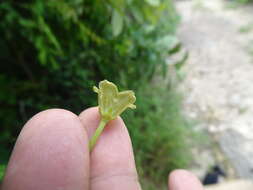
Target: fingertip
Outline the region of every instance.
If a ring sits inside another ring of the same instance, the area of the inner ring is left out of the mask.
[[[186,170],[180,169],[176,170],[174,170],[174,171],[170,173],[168,181],[169,187],[170,190],[186,190],[184,189],[193,190],[203,190],[203,186],[202,185],[196,176],[194,175],[190,172]]]
[[[139,190],[140,188],[136,171],[133,153],[131,141],[126,127],[123,120],[119,117],[114,120],[110,121],[105,127],[94,148],[91,153],[91,189],[97,190],[108,189],[126,189]],[[100,117],[99,112],[97,107],[93,108],[90,108],[82,112],[79,116],[82,122],[88,133],[90,138],[98,126],[100,121]]]
[[[82,111],[79,115],[79,117],[83,125],[87,132],[89,139],[95,131],[97,126],[99,125],[100,119],[100,115],[98,109],[98,107],[92,107]]]
[[[79,115],[79,117],[81,121],[87,132],[89,138],[91,138],[93,134],[98,126],[101,118],[100,116],[98,107],[92,107],[82,111]],[[114,127],[118,128],[122,130],[123,130],[123,134],[129,138],[128,131],[124,123],[124,122],[120,116],[117,117],[117,118],[108,122],[103,132],[103,137],[104,135],[104,134],[113,131],[115,131]]]
[[[3,189],[8,190],[29,190],[35,189],[39,190],[46,189],[63,189],[61,190],[75,189],[80,190],[88,187],[89,171],[88,137],[79,119],[76,115],[69,111],[61,109],[50,109],[37,114],[26,123],[19,136],[15,146],[10,160],[8,166],[5,178],[3,184]]]

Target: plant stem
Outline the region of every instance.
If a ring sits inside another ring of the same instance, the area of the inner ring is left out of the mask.
[[[108,121],[104,119],[101,119],[99,125],[91,139],[90,138],[89,144],[89,148],[90,152],[92,151],[98,139],[98,138],[101,134]]]

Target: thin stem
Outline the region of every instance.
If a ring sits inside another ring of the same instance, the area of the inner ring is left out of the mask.
[[[92,151],[98,139],[98,138],[101,134],[104,128],[108,121],[103,119],[101,119],[99,125],[94,134],[90,140],[89,144],[89,148],[90,152]]]

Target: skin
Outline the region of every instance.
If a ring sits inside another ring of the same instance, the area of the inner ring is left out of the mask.
[[[118,118],[108,123],[91,154],[88,149],[88,140],[92,135],[98,125],[100,118],[97,108],[91,108],[84,111],[78,116],[66,110],[58,109],[47,110],[39,113],[30,119],[23,128],[19,136],[11,156],[1,190],[84,190],[141,190],[136,170],[135,165],[131,142],[127,129],[122,119]],[[169,175],[168,181],[169,183],[168,188],[171,190],[204,190],[197,178],[192,174],[184,170],[176,170]]]

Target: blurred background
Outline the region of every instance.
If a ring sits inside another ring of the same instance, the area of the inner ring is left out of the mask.
[[[35,114],[49,108],[60,108],[67,109],[77,114],[88,107],[97,105],[97,97],[91,88],[104,78],[119,85],[120,90],[131,89],[135,91],[137,99],[135,111],[127,111],[122,116],[129,130],[132,140],[139,174],[144,189],[166,189],[167,176],[170,171],[177,168],[185,168],[190,170],[206,183],[219,184],[208,188],[213,189],[233,189],[238,183],[241,190],[253,189],[251,182],[253,178],[253,119],[253,89],[251,85],[253,78],[253,0],[116,0],[101,1],[95,0],[33,0],[6,0],[0,2],[0,180],[3,176],[10,154],[18,135],[26,121]]]

